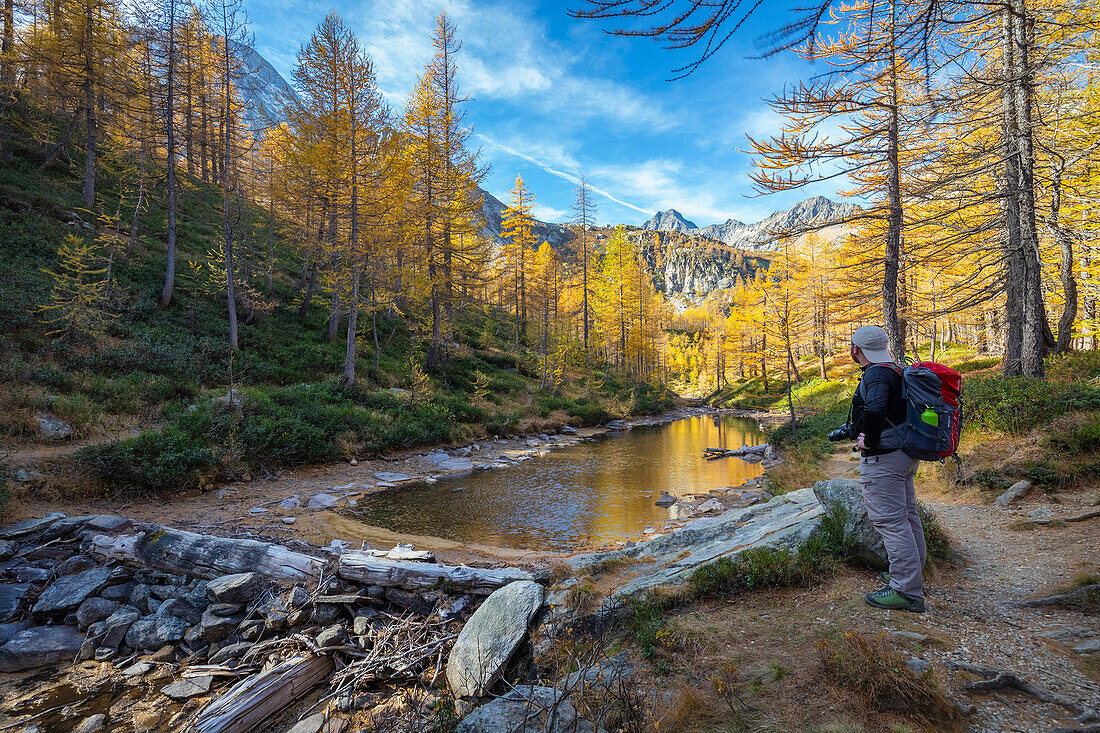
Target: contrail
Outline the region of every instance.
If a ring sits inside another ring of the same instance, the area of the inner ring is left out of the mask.
[[[529,162],[549,173],[577,185],[582,183],[580,178],[569,173],[554,168],[544,162],[499,143],[479,133],[476,136],[490,145]],[[618,204],[648,215],[653,212],[624,201],[601,189],[586,182],[587,187],[596,193]]]

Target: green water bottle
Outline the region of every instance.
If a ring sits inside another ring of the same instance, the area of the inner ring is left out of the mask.
[[[921,418],[925,423],[935,427],[939,427],[939,419],[938,415],[931,407],[927,407],[921,414]]]

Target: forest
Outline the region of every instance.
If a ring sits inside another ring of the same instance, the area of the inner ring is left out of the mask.
[[[830,363],[844,363],[848,333],[862,323],[882,323],[897,359],[936,359],[948,353],[1008,377],[1043,378],[1052,355],[1097,347],[1097,149],[1100,137],[1097,17],[1093,3],[824,4],[764,39],[766,54],[795,53],[819,63],[820,74],[787,86],[768,101],[783,123],[772,135],[748,140],[761,195],[833,182],[858,205],[848,218],[770,231],[770,267],[704,299],[670,300],[654,287],[655,274],[630,230],[597,225],[596,194],[584,180],[576,188],[566,244],[550,246],[533,233],[534,195],[517,175],[497,241],[485,234],[481,188],[487,172],[467,121],[459,28],[440,13],[432,38],[434,53],[400,111],[386,104],[365,46],[335,10],[324,17],[297,51],[289,93],[257,102],[246,8],[238,1],[133,3],[120,0],[6,0],[0,72],[0,144],[3,157],[3,376],[11,383],[2,430],[17,441],[35,434],[34,414],[47,409],[71,422],[77,439],[117,438],[82,450],[82,461],[104,479],[150,486],[190,485],[270,464],[303,462],[537,427],[538,421],[596,423],[613,415],[667,409],[676,390],[732,406],[771,407],[803,386],[831,382]],[[710,58],[731,18],[701,2],[688,2],[686,14],[655,18],[636,3],[591,1],[574,16],[620,23],[619,34],[650,36]],[[239,388],[253,404],[245,413],[221,410],[219,396],[233,406]],[[816,401],[798,400],[804,417],[821,410]]]

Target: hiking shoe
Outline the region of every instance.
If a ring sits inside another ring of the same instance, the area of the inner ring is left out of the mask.
[[[885,586],[890,586],[891,574],[887,571],[885,571],[880,573],[878,577]]]
[[[888,587],[875,592],[866,594],[864,598],[866,603],[874,607],[889,610],[899,610],[917,613],[924,613],[925,607],[923,599],[910,599],[893,589]]]

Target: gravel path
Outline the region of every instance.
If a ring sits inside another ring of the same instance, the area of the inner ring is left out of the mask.
[[[1073,651],[1073,646],[1100,637],[1100,619],[1093,615],[1057,609],[1030,609],[1014,607],[1013,602],[1065,590],[1080,572],[1096,573],[1100,565],[1100,520],[1057,527],[1016,528],[1012,526],[1041,504],[1033,503],[1007,508],[975,504],[947,504],[928,501],[967,563],[960,571],[943,573],[929,582],[929,610],[921,620],[930,635],[943,642],[928,649],[922,657],[939,667],[950,660],[1005,668],[1045,688],[1100,710],[1100,685],[1079,668],[1084,656]],[[1017,691],[1010,689],[969,696],[976,709],[966,729],[974,731],[1044,731],[1060,727],[1080,727],[1065,708],[1044,703]],[[1078,513],[1080,496],[1071,506],[1052,507],[1056,516]]]

